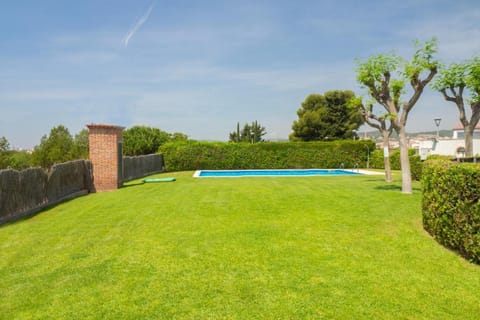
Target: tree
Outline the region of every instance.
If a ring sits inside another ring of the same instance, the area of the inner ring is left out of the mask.
[[[0,170],[8,167],[8,152],[10,148],[10,145],[8,141],[4,136],[0,137]]]
[[[76,159],[88,159],[89,155],[89,133],[88,129],[82,129],[80,132],[75,135],[72,153],[72,156]]]
[[[180,141],[188,141],[188,136],[186,134],[178,132],[174,132],[176,133],[170,134],[170,141],[175,141],[173,142]]]
[[[267,134],[266,129],[266,128],[262,126],[255,120],[256,121],[253,121],[251,126],[250,128],[251,132],[250,133],[252,140],[251,139],[252,143],[254,143],[263,142],[264,140],[262,137]]]
[[[257,121],[253,121],[251,125],[245,124],[242,130],[240,130],[240,125],[241,124],[237,123],[236,131],[229,133],[229,142],[241,142],[254,143],[263,142],[264,140],[262,137],[267,134],[265,127],[261,126]]]
[[[400,158],[402,173],[402,192],[408,194],[412,193],[412,186],[410,164],[408,154],[408,144],[406,136],[406,126],[409,113],[417,102],[422,94],[425,87],[433,78],[437,72],[438,61],[433,59],[437,46],[436,40],[433,39],[422,44],[417,41],[415,43],[416,50],[411,61],[405,61],[395,54],[381,54],[372,56],[364,62],[358,62],[357,73],[357,81],[367,88],[369,95],[381,105],[386,111],[392,122],[393,129],[396,131],[399,137],[400,151]],[[406,94],[405,85],[407,81],[410,85],[412,90],[408,99],[403,102],[401,99],[402,94]],[[399,78],[392,78],[397,74]]]
[[[336,90],[327,92],[323,95],[317,94],[311,94],[305,99],[297,113],[299,119],[294,121],[292,126],[293,132],[290,136],[290,140],[295,141],[305,141],[345,139],[349,139],[353,137],[353,132],[358,129],[363,122],[362,118],[355,110],[347,107],[349,101],[355,97],[354,93],[348,90],[344,91]]]
[[[459,111],[459,118],[464,128],[465,152],[465,157],[473,157],[473,133],[480,119],[480,57],[476,57],[471,60],[463,63],[453,63],[446,67],[441,68],[439,74],[433,83],[432,87],[442,93],[446,101],[455,103]],[[470,106],[471,113],[469,120],[465,106],[465,100],[463,96],[465,92],[470,94],[466,101]]]
[[[9,168],[17,170],[22,170],[30,167],[31,163],[32,155],[26,151],[22,151],[10,150],[10,145],[8,141],[5,137],[0,137],[0,170],[3,169]]]
[[[161,145],[165,143],[170,140],[170,134],[157,128],[150,127],[144,126],[134,126],[124,131],[123,136],[123,150],[125,155],[130,156],[134,156],[150,154],[156,153]]]
[[[9,156],[8,163],[8,167],[12,169],[19,170],[23,170],[28,168],[32,166],[32,154],[26,151],[11,151]]]
[[[384,151],[384,159],[385,179],[387,182],[391,182],[391,168],[389,152],[389,140],[393,129],[393,125],[391,119],[389,119],[388,114],[384,114],[379,116],[373,112],[373,105],[374,104],[370,103],[366,105],[363,102],[361,97],[352,99],[349,103],[351,107],[359,111],[363,118],[366,123],[370,126],[377,129],[380,133],[382,137],[382,144]]]
[[[241,123],[237,122],[236,131],[230,133],[229,136],[229,141],[232,142],[241,142],[242,138],[241,140],[240,125],[240,124]]]
[[[74,141],[68,129],[62,125],[52,128],[49,135],[44,135],[41,139],[40,145],[35,147],[32,155],[33,159],[32,160],[34,165],[38,165],[44,168],[49,168],[56,163],[60,163],[72,160],[72,153]]]
[[[6,152],[10,149],[10,145],[8,141],[5,137],[1,136],[3,137],[0,137],[0,152]]]

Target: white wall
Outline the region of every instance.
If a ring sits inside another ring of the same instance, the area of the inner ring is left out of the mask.
[[[446,140],[439,140],[435,142],[431,141],[424,141],[419,145],[419,150],[422,155],[422,149],[427,150],[431,151],[427,154],[442,155],[458,157],[462,157],[462,154],[457,153],[458,148],[465,147],[465,143],[464,139],[450,139]],[[480,154],[480,139],[473,139],[473,151],[474,155]]]

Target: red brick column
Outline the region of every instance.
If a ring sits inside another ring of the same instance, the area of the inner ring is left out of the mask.
[[[87,126],[89,130],[89,157],[93,166],[94,186],[96,191],[103,191],[114,190],[122,185],[122,176],[119,176],[119,169],[118,144],[123,140],[123,131],[124,127],[104,124],[89,124]]]

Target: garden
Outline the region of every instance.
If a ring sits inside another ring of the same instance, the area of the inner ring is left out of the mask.
[[[143,184],[141,180],[133,180],[117,191],[91,194],[48,209],[31,218],[0,227],[0,318],[9,319],[207,319],[477,319],[479,314],[480,268],[441,246],[422,228],[421,183],[414,182],[412,195],[401,194],[400,172],[394,172],[394,182],[386,185],[383,176],[349,176],[201,179],[192,178],[192,171],[158,174],[153,177],[176,176],[176,182]]]

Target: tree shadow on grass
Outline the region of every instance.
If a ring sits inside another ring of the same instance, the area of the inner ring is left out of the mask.
[[[402,190],[402,186],[400,185],[386,184],[388,185],[384,185],[375,187],[375,189],[379,190],[388,191],[400,191]],[[419,187],[414,187],[413,186],[412,191],[421,191],[421,188]]]
[[[131,183],[123,185],[122,186],[121,188],[123,189],[124,188],[135,187],[140,185],[144,185],[145,183],[142,181],[138,181],[140,182]]]
[[[81,197],[87,196],[92,193],[83,193],[75,196],[71,195],[64,196],[65,197],[49,203],[45,203],[32,208],[26,210],[22,212],[18,212],[7,217],[0,218],[0,228],[17,223],[23,221],[30,220],[30,219],[51,209],[62,204],[65,204]]]

